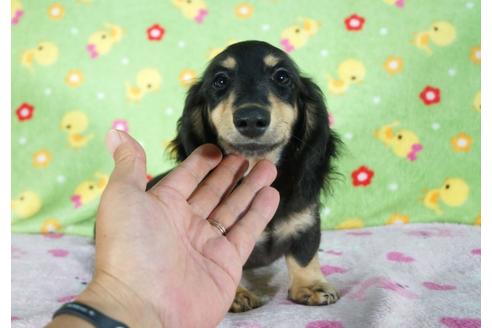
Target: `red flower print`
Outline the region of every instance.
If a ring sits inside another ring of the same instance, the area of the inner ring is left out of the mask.
[[[153,25],[147,29],[147,38],[151,41],[160,41],[163,37],[165,33],[165,29],[163,27],[158,24],[155,24]]]
[[[146,175],[147,181],[149,181],[153,179],[153,176],[152,175],[147,173]]]
[[[436,104],[440,102],[440,89],[436,87],[426,86],[422,91],[419,96],[423,103],[428,106],[431,105]]]
[[[349,17],[346,18],[344,22],[345,22],[346,29],[349,31],[359,31],[362,29],[365,22],[365,20],[363,17],[356,15],[358,14],[354,14]]]
[[[18,118],[19,121],[26,121],[31,119],[33,115],[34,110],[34,106],[28,103],[22,103],[16,110],[16,114]]]
[[[371,182],[373,175],[374,177],[374,172],[365,166],[361,166],[356,170],[352,172],[352,182],[354,186],[368,186]]]

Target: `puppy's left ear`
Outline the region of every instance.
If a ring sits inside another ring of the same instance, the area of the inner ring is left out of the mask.
[[[168,147],[171,153],[175,155],[178,161],[182,161],[196,148],[204,143],[213,142],[210,135],[210,130],[208,124],[208,114],[206,101],[205,97],[202,93],[202,82],[200,81],[192,86],[188,91],[182,115],[177,124],[177,135]]]
[[[327,165],[326,171],[330,171],[330,160],[337,155],[337,146],[340,142],[338,136],[330,128],[327,108],[322,91],[311,79],[305,77],[301,77],[301,82],[297,105],[298,105],[299,117],[298,128],[294,131],[296,137],[300,139],[298,147],[301,157],[308,158],[323,165]]]

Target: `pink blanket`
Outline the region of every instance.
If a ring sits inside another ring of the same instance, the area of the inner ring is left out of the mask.
[[[322,271],[341,291],[342,297],[336,304],[328,306],[310,307],[294,304],[286,299],[288,284],[288,277],[284,260],[280,260],[270,267],[248,272],[243,278],[244,282],[265,298],[266,304],[258,309],[240,314],[228,314],[219,327],[254,328],[280,327],[332,328],[369,327],[426,327],[471,328],[480,327],[480,228],[471,226],[446,224],[418,224],[354,230],[324,232],[319,256],[322,263]],[[64,236],[13,235],[12,240],[12,327],[40,327],[49,321],[51,315],[62,303],[72,300],[84,287],[91,276],[94,249],[89,239],[79,237]]]

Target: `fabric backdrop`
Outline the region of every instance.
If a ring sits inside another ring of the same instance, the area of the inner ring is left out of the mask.
[[[330,123],[346,144],[336,168],[341,173],[332,183],[332,192],[323,196],[322,223],[323,229],[360,227],[386,224],[440,221],[480,224],[480,2],[476,0],[406,0],[316,1],[275,0],[221,1],[185,0],[107,1],[98,0],[34,1],[13,0],[12,5],[12,227],[13,232],[59,232],[90,235],[98,202],[112,168],[112,160],[103,146],[105,133],[111,127],[128,131],[142,143],[148,155],[148,175],[152,176],[174,166],[164,148],[175,133],[175,124],[181,113],[186,90],[205,68],[208,60],[229,44],[248,39],[264,40],[288,52],[306,75],[312,77],[325,92],[330,112]]]

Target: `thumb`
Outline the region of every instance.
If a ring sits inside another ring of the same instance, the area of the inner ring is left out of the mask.
[[[115,167],[110,179],[109,184],[115,183],[115,182],[134,186],[143,191],[144,191],[147,183],[146,172],[146,158],[144,150],[140,144],[133,138],[125,132],[112,129],[106,134],[106,144],[108,149],[113,156]]]

